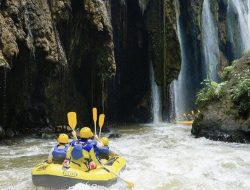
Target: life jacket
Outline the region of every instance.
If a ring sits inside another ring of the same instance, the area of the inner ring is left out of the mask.
[[[66,157],[66,154],[69,147],[70,146],[66,145],[65,146],[63,149],[57,148],[61,145],[56,145],[54,148],[53,153],[52,151],[53,160],[54,162],[58,162],[62,163]]]
[[[83,157],[82,150],[82,145],[80,142],[79,144],[75,144],[73,149],[71,153],[72,158],[75,160],[77,160]]]
[[[108,161],[109,157],[109,152],[110,154],[109,147],[108,146],[104,146],[104,147],[98,149],[98,155],[99,159],[107,159]]]
[[[79,141],[77,142],[75,142],[73,148],[72,153],[71,151],[71,155],[74,160],[78,160],[85,157],[89,157],[86,155],[85,155],[84,156],[84,152],[89,152],[92,148],[93,146],[90,144],[86,143],[82,143]],[[89,153],[85,153],[86,154],[87,154]]]
[[[98,156],[99,154],[99,148],[97,146],[97,141],[95,140],[89,139],[87,142],[87,143],[92,145],[94,149],[95,155]]]

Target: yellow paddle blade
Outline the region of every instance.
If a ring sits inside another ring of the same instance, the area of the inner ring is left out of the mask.
[[[93,120],[95,124],[97,121],[97,108],[94,107],[92,110]]]
[[[74,112],[68,112],[67,116],[68,118],[68,123],[72,130],[74,130],[76,126],[77,122],[76,113]]]
[[[104,123],[105,118],[105,114],[100,114],[99,117],[99,127],[102,128]]]
[[[134,187],[134,183],[127,181],[126,182],[127,184],[129,189],[132,189]]]

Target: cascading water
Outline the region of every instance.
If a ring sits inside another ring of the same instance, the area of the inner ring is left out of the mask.
[[[184,56],[183,49],[182,45],[183,46],[180,29],[180,24],[179,20],[180,14],[179,0],[176,0],[175,3],[175,8],[177,21],[177,25],[178,37],[181,47],[181,54],[182,60],[180,73],[178,79],[178,80],[173,81],[171,90],[174,91],[174,102],[175,108],[170,112],[174,112],[176,114],[174,114],[177,119],[179,118],[181,113],[184,113],[184,107],[183,107],[186,101],[184,99],[184,83],[185,81],[183,80],[185,72],[184,74],[186,63]]]
[[[137,0],[139,1],[139,5],[143,15],[143,13],[144,13],[150,0]]]
[[[191,95],[188,92],[187,88],[191,88],[190,87],[188,82],[190,81],[188,74],[188,62],[185,51],[184,43],[183,39],[184,39],[181,26],[180,23],[180,9],[179,0],[175,0],[175,7],[177,22],[178,39],[179,39],[181,51],[181,56],[182,60],[180,73],[178,78],[179,79],[172,82],[171,86],[174,96],[174,105],[175,105],[171,112],[172,112],[176,113],[174,114],[176,119],[182,119],[181,116],[184,113],[190,111],[190,107],[188,104],[188,99],[187,97]]]
[[[202,17],[202,31],[203,49],[203,53],[205,65],[204,64],[205,70],[204,68],[206,76],[203,76],[218,82],[220,80],[218,74],[219,55],[218,32],[216,28],[213,20],[213,16],[211,12],[210,1],[211,0],[205,0],[203,4]]]
[[[242,56],[242,54],[250,50],[250,45],[249,41],[250,37],[250,1],[248,0],[229,0],[228,4],[227,15],[227,30],[230,42],[232,46],[232,50],[234,55],[234,60],[236,57],[236,59]]]
[[[156,124],[161,122],[161,120],[162,120],[160,116],[161,116],[161,111],[160,104],[161,106],[160,99],[160,92],[159,92],[160,90],[155,81],[155,78],[152,64],[150,64],[150,73],[151,89],[151,104],[152,108],[153,122],[154,123]]]

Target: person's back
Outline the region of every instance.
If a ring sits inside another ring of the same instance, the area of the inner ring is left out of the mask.
[[[64,134],[60,134],[57,140],[58,142],[58,143],[55,147],[54,146],[51,150],[48,157],[48,163],[52,163],[53,161],[53,163],[62,164],[66,157],[66,154],[69,147],[68,142],[68,135]]]
[[[99,140],[102,142],[103,146],[98,148],[98,155],[99,159],[104,159],[108,160],[110,155],[109,144],[109,139],[107,137],[103,137]]]
[[[93,134],[89,128],[85,127],[80,130],[80,139],[72,142],[70,147],[67,153],[67,160],[70,160],[70,166],[79,167],[85,171],[89,170],[90,169],[94,169],[89,167],[90,164],[89,164],[92,160],[95,164],[95,166],[100,165],[100,164],[96,157],[93,146],[91,143],[88,143],[88,139],[93,136]]]

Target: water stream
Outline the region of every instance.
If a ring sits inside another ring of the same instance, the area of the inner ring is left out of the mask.
[[[137,0],[139,1],[139,5],[142,13],[143,15],[145,11],[150,0]]]
[[[203,53],[205,65],[206,75],[209,79],[211,79],[215,81],[219,81],[218,71],[219,57],[219,50],[218,35],[218,31],[215,26],[213,16],[211,12],[210,1],[211,0],[205,0],[203,4],[202,17],[202,29],[203,49]]]
[[[110,146],[113,150],[124,156],[127,160],[127,167],[121,174],[122,177],[134,182],[136,190],[193,190],[197,189],[212,190],[216,189],[225,190],[246,190],[250,189],[250,182],[249,178],[250,172],[250,145],[246,144],[228,143],[211,141],[204,138],[193,138],[190,133],[190,127],[178,125],[166,124],[159,125],[137,125],[125,126],[118,129],[111,130],[122,135],[122,138],[112,139]],[[27,190],[36,189],[31,180],[31,167],[45,159],[51,147],[55,144],[55,139],[47,140],[28,138],[15,140],[13,145],[0,145],[0,189]],[[100,186],[95,187],[80,183],[70,188],[72,190],[122,190],[127,188],[123,181],[119,180],[116,184],[108,188]],[[37,188],[40,190],[45,190],[42,188]]]
[[[174,94],[174,103],[175,107],[173,111],[176,118],[177,119],[181,119],[181,114],[182,114],[189,111],[191,111],[186,109],[187,97],[186,89],[187,83],[186,85],[187,79],[188,64],[185,52],[184,44],[183,39],[180,22],[180,9],[179,0],[176,0],[175,3],[175,8],[177,20],[177,27],[178,37],[180,45],[181,51],[181,56],[182,60],[180,73],[178,77],[178,80],[173,81],[172,83]]]
[[[161,120],[162,122],[161,114],[161,110],[160,93],[160,89],[157,85],[155,81],[155,78],[152,64],[150,64],[150,73],[151,89],[151,105],[152,109],[153,123],[160,123]]]
[[[250,1],[248,0],[240,0],[242,1],[237,0],[237,1],[233,0],[229,0],[228,4],[227,13],[227,30],[229,38],[230,41],[232,46],[232,50],[234,54],[234,58],[238,58],[242,56],[242,54],[250,50],[250,45],[249,41],[250,37]]]

